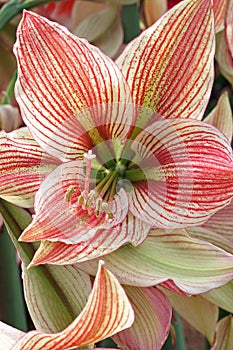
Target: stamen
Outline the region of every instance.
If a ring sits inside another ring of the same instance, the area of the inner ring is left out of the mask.
[[[69,186],[66,192],[64,197],[65,201],[70,202],[73,194],[74,192],[74,188],[73,186]]]
[[[90,183],[90,179],[91,165],[93,159],[97,157],[96,156],[95,154],[92,154],[92,150],[88,150],[88,153],[84,153],[84,157],[85,157],[87,162],[86,167],[86,174],[84,188],[84,194],[83,194],[85,202],[87,201],[88,197]]]

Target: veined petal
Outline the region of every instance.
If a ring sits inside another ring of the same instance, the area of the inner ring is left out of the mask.
[[[167,0],[145,0],[143,4],[144,15],[145,17],[147,27],[148,26],[150,26],[154,24],[158,18],[162,16],[167,10],[168,5],[167,4]]]
[[[208,339],[209,343],[212,343],[214,339],[215,329],[217,324],[218,318],[218,307],[207,300],[203,296],[199,295],[191,296],[186,296],[177,294],[164,289],[162,289],[165,294],[169,299],[173,307],[179,314],[183,318]]]
[[[110,139],[116,137],[124,138],[131,128],[134,118],[130,104],[131,100],[129,88],[123,76],[115,63],[97,49],[89,44],[86,40],[77,38],[64,27],[50,21],[34,13],[25,11],[17,33],[17,40],[14,49],[18,62],[18,79],[16,85],[16,98],[19,104],[23,118],[36,140],[46,151],[62,159],[73,159],[104,139]]]
[[[159,290],[153,287],[145,288],[134,287],[128,286],[124,286],[124,289],[130,301],[135,313],[135,320],[133,326],[128,329],[116,334],[113,338],[116,343],[125,350],[144,350],[161,349],[169,333],[172,311],[171,305],[167,297]]]
[[[182,119],[166,120],[162,119],[153,123],[138,134],[131,146],[136,155],[133,161],[144,173],[144,180],[134,182],[134,190],[130,193],[129,208],[132,214],[153,227],[168,228],[186,227],[203,223],[218,210],[230,202],[233,195],[233,160],[231,147],[227,139],[216,129],[211,126],[200,121]]]
[[[14,204],[25,207],[33,207],[34,196],[44,178],[60,163],[59,160],[45,153],[35,141],[30,134],[27,128],[21,128],[8,134],[3,131],[0,132],[0,145],[1,149],[0,156],[0,197]]]
[[[155,111],[162,116],[168,118],[173,118],[180,117],[201,119],[210,96],[213,79],[213,61],[215,48],[214,37],[214,29],[212,5],[210,0],[187,0],[182,2],[168,12],[151,27],[146,30],[137,38],[128,45],[116,62],[122,71],[128,82],[131,88],[135,103],[139,106],[147,107]],[[143,126],[143,117],[139,117],[139,126]]]
[[[229,97],[227,92],[223,92],[218,101],[217,105],[211,112],[204,120],[205,122],[210,124],[214,126],[218,129],[227,137],[230,142],[232,141],[233,131],[233,123],[232,112],[230,104]]]
[[[113,216],[113,220],[109,220],[107,215],[103,210],[98,217],[95,213],[95,204],[91,205],[86,208],[78,204],[78,199],[84,189],[85,174],[83,168],[83,163],[80,161],[70,161],[59,166],[49,175],[41,185],[35,197],[35,215],[32,222],[21,235],[21,240],[26,241],[46,240],[55,241],[62,241],[68,244],[74,244],[91,241],[99,229],[104,229],[109,234],[113,228],[122,222],[126,217],[128,210],[128,200],[126,192],[122,189],[119,193],[115,195],[113,199],[108,205]],[[66,195],[71,187],[74,191],[71,199],[67,202]]]
[[[212,347],[211,346],[211,350],[230,350],[232,349],[233,339],[233,318],[230,314],[229,316],[225,317],[219,321],[216,332],[216,336],[215,341]]]
[[[103,263],[100,263],[99,267],[92,291],[85,307],[79,316],[65,329],[62,332],[54,334],[49,334],[33,331],[26,334],[11,350],[27,350],[36,348],[38,350],[57,350],[85,346],[97,342],[118,332],[132,325],[134,318],[133,310],[127,298],[123,289],[117,280],[109,271],[104,268]]]
[[[224,284],[233,278],[233,255],[228,253],[217,247],[207,242],[192,238],[183,230],[176,230],[170,233],[163,230],[150,231],[150,236],[139,246],[135,248],[130,245],[122,247],[112,254],[105,256],[105,260],[106,266],[112,270],[121,283],[137,286],[151,286],[162,283],[167,280],[173,280],[176,285],[183,291],[188,294],[200,294]],[[80,263],[78,267],[90,274],[95,274],[97,261],[90,261],[87,263]]]
[[[129,214],[123,222],[109,230],[99,229],[93,237],[93,238],[86,242],[82,242],[78,244],[66,244],[62,242],[56,242],[42,241],[30,265],[31,266],[42,264],[57,264],[61,265],[78,263],[103,256],[113,252],[123,245],[130,242],[135,246],[140,244],[146,237],[149,231],[150,227],[141,221],[134,218]]]

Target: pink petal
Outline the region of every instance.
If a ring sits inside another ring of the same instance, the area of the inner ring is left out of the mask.
[[[140,36],[130,43],[120,57],[116,61],[126,78],[131,88],[135,103],[140,106],[154,110],[163,117],[170,118],[180,117],[201,119],[210,96],[213,79],[213,61],[215,48],[214,39],[214,30],[213,15],[211,1],[201,0],[187,0],[181,2],[178,6],[174,7],[161,18],[151,27],[144,31]],[[142,115],[139,121],[139,126],[144,127],[144,118]]]
[[[119,333],[113,337],[114,341],[123,349],[128,350],[142,350],[161,349],[169,333],[172,313],[172,308],[168,299],[163,293],[154,287],[146,288],[133,287],[129,286],[124,286],[124,289],[128,296],[135,313],[135,320],[132,327]]]
[[[50,172],[60,163],[59,160],[45,153],[31,136],[27,128],[21,128],[8,134],[3,131],[0,132],[0,143],[1,147],[0,158],[0,196],[12,203],[25,207],[33,207],[34,196],[41,183],[49,172]]]
[[[25,11],[17,33],[17,40],[14,49],[18,62],[18,79],[16,85],[16,97],[20,107],[23,118],[38,143],[48,152],[62,159],[75,159],[96,144],[102,142],[103,139],[110,139],[116,137],[124,138],[131,128],[134,118],[130,104],[131,98],[129,89],[123,76],[115,64],[99,50],[89,44],[86,40],[77,38],[65,28],[34,13]]]
[[[57,264],[61,265],[78,263],[106,255],[116,250],[121,246],[127,243],[131,242],[135,245],[139,245],[146,237],[149,230],[149,226],[129,215],[121,224],[109,230],[98,230],[96,234],[91,239],[86,242],[82,242],[78,244],[68,244],[61,242],[56,242],[42,241],[30,265],[31,266],[42,264]]]
[[[226,91],[221,94],[221,95],[216,106],[211,112],[204,120],[205,122],[210,124],[214,126],[218,129],[227,137],[230,142],[232,141],[233,131],[233,123],[232,112],[229,97],[227,92]]]
[[[229,49],[230,50],[232,59],[233,59],[233,1],[231,0],[229,0],[228,11],[227,9],[226,26],[226,36]]]
[[[100,263],[98,271],[91,294],[85,307],[79,316],[65,329],[62,332],[54,334],[49,334],[33,331],[26,334],[11,350],[27,350],[31,349],[44,350],[58,350],[84,346],[97,342],[122,330],[131,326],[134,320],[134,316],[132,308],[128,300],[122,287],[113,275],[103,267],[103,263]]]
[[[207,300],[201,295],[189,296],[179,295],[175,293],[169,292],[167,290],[163,290],[165,294],[169,299],[173,307],[178,313],[183,318],[196,329],[202,334],[206,337],[210,344],[214,339],[214,335],[219,313],[218,307]]]
[[[221,74],[233,85],[233,58],[232,53],[233,49],[230,48],[227,38],[226,33],[226,31],[222,31],[219,35],[217,43],[216,53],[215,58],[218,63]]]
[[[229,204],[209,218],[210,219],[203,224],[203,227],[208,229],[214,232],[219,234],[224,237],[228,239],[233,243],[233,214],[232,216],[233,210],[233,202],[232,200]]]
[[[11,350],[13,345],[24,335],[24,332],[23,332],[8,325],[0,321],[0,339],[1,349],[7,350]]]
[[[233,318],[230,314],[229,316],[225,317],[219,321],[216,331],[216,337],[214,343],[211,348],[211,350],[230,350],[232,349],[233,339]]]
[[[213,0],[213,6],[215,17],[215,28],[216,32],[219,32],[224,29],[224,21],[227,9],[228,1],[229,0]]]
[[[182,119],[176,120],[158,120],[139,133],[133,142],[131,147],[136,155],[133,161],[143,170],[145,180],[139,181],[135,178],[134,189],[130,194],[129,208],[132,214],[141,220],[154,227],[167,228],[175,228],[201,224],[218,210],[230,202],[233,195],[233,160],[231,147],[227,139],[213,127],[202,122]]]

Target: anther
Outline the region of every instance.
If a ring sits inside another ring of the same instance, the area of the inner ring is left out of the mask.
[[[108,204],[104,202],[103,204],[102,202],[102,206],[107,215],[109,220],[112,220],[114,216],[113,215],[113,214],[110,210]]]
[[[102,211],[102,202],[103,204],[102,198],[98,197],[100,198],[97,198],[96,203],[95,215],[98,217]]]
[[[70,202],[73,194],[74,192],[74,188],[73,186],[69,186],[66,192],[64,197],[65,201]]]

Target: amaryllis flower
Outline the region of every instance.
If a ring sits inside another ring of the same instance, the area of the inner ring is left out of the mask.
[[[94,343],[125,329],[131,326],[134,321],[134,313],[129,301],[122,287],[113,275],[104,267],[103,263],[100,263],[92,291],[89,297],[85,307],[78,317],[65,329],[58,333],[51,334],[38,331],[33,331],[26,333],[20,331],[0,322],[0,331],[1,349],[9,350],[11,349],[24,350],[32,349],[55,350],[76,348],[90,345],[94,346]]]
[[[65,250],[68,257],[70,249],[76,261],[89,259],[109,253],[130,241],[135,247],[143,242],[151,228],[174,230],[203,223],[218,210],[230,202],[233,195],[233,161],[231,148],[227,139],[213,127],[200,121],[202,117],[210,95],[213,78],[214,33],[212,3],[208,0],[194,0],[180,3],[129,45],[115,63],[86,41],[69,33],[67,29],[36,14],[25,12],[18,30],[15,48],[18,64],[18,80],[16,86],[16,96],[25,123],[36,142],[27,134],[25,143],[15,135],[3,135],[5,144],[0,171],[1,175],[0,189],[5,199],[16,201],[22,196],[25,202],[35,191],[44,176],[38,179],[38,173],[42,170],[45,175],[61,162],[44,180],[35,198],[35,215],[31,225],[22,234],[21,239],[27,241],[39,240],[55,244],[55,249]],[[29,148],[37,149],[32,162]],[[20,163],[23,158],[24,165],[20,171]],[[5,191],[6,181],[11,184]]]

